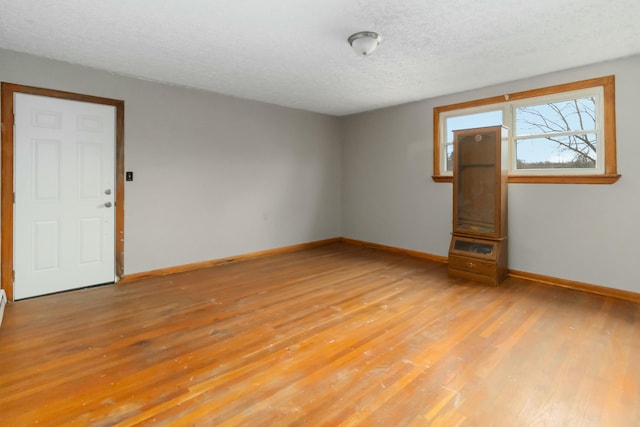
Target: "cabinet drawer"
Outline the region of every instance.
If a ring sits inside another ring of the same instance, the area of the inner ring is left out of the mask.
[[[485,261],[467,257],[462,257],[453,255],[449,255],[449,267],[451,268],[488,276],[495,276],[497,273],[497,266],[495,262]]]

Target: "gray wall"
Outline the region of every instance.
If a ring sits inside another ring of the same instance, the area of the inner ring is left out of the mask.
[[[446,256],[449,244],[452,219],[452,189],[450,183],[436,183],[431,180],[432,164],[433,107],[612,74],[616,76],[616,97],[618,172],[623,175],[618,182],[610,185],[509,184],[509,265],[512,269],[636,292],[640,292],[640,284],[633,268],[638,262],[640,231],[640,168],[637,164],[640,157],[640,144],[638,138],[638,116],[640,109],[640,55],[628,58],[462,93],[436,98],[348,117],[343,121],[343,233],[346,237]]]
[[[614,185],[509,184],[510,268],[518,270],[638,292],[640,285],[630,268],[636,264],[636,242],[640,236],[640,169],[635,164],[640,155],[635,129],[640,105],[639,56],[356,115],[342,119],[140,80],[0,49],[0,80],[126,100],[125,168],[135,172],[135,181],[126,184],[125,225],[125,274],[129,274],[340,236],[446,256],[451,232],[451,184],[432,182],[432,107],[610,74],[616,75],[618,169],[623,177]]]
[[[125,185],[125,273],[129,274],[341,236],[341,126],[338,118],[120,76],[105,72],[0,49],[0,80],[8,82],[125,100],[125,168],[134,172],[134,181]]]

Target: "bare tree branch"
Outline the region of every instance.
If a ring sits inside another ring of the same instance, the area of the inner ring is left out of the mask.
[[[558,152],[574,152],[573,163],[580,163],[585,162],[595,164],[597,150],[596,141],[590,138],[591,127],[591,123],[595,124],[595,98],[590,98],[575,99],[565,102],[549,103],[542,105],[518,108],[516,114],[518,122],[527,133],[534,134],[539,133],[541,137],[556,144]],[[563,137],[544,136],[544,134],[577,131],[585,130],[585,134],[570,135]]]

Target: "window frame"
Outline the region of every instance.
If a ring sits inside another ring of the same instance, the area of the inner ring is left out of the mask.
[[[451,111],[467,110],[471,112],[476,111],[503,110],[503,122],[512,115],[512,103],[522,105],[524,100],[549,96],[557,96],[561,94],[602,87],[602,118],[599,118],[603,126],[602,132],[604,149],[603,153],[604,159],[603,172],[593,173],[592,169],[585,173],[554,173],[549,171],[541,172],[534,170],[525,171],[521,170],[513,170],[515,159],[514,153],[510,154],[510,167],[508,179],[509,183],[611,184],[621,178],[617,171],[615,114],[615,75],[602,77],[497,96],[442,106],[433,108],[433,174],[432,179],[436,182],[452,182],[452,174],[441,170],[447,143],[442,121]],[[511,152],[513,153],[514,137],[510,132],[509,143]]]

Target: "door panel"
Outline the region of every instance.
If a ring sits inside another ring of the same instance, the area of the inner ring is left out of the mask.
[[[34,272],[43,272],[49,270],[55,270],[59,268],[59,249],[60,245],[59,232],[59,222],[55,221],[37,221],[33,223],[32,232],[32,237],[33,241],[31,248],[33,252],[34,268]]]
[[[32,143],[33,145],[32,150],[34,162],[33,179],[33,198],[37,201],[43,202],[46,201],[59,201],[59,193],[61,177],[60,174],[60,140],[33,139]]]
[[[14,294],[17,299],[115,281],[115,210],[113,206],[115,199],[115,106],[15,93],[14,165],[15,203],[14,220],[14,267],[15,271]]]
[[[101,180],[102,173],[101,168],[103,160],[101,154],[101,148],[100,144],[94,144],[81,142],[78,146],[78,158],[79,156],[78,170],[79,198],[84,201],[92,200],[99,200],[101,196],[102,178]]]
[[[101,253],[102,231],[102,221],[98,218],[82,218],[80,221],[80,258],[79,262],[82,264],[86,264],[100,262],[102,259]]]

